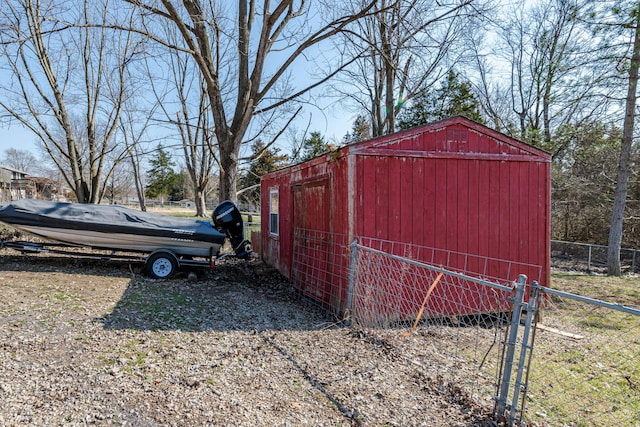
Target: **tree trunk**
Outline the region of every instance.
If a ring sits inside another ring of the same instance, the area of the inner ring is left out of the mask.
[[[194,195],[196,210],[196,217],[203,217],[207,216],[206,207],[205,192],[202,188],[197,188]]]
[[[608,245],[607,263],[608,275],[621,276],[620,249],[622,240],[623,224],[631,162],[630,163],[634,125],[638,78],[640,62],[640,11],[636,8],[634,17],[635,33],[631,62],[628,75],[629,79],[622,138],[615,193],[611,221]]]
[[[141,178],[139,164],[139,158],[137,154],[132,154],[130,158],[133,173],[133,177],[138,198],[139,204],[141,211],[146,212],[146,198],[144,192],[143,184]]]
[[[229,200],[236,204],[237,201],[237,180],[238,160],[240,144],[232,143],[234,142],[224,143],[221,140],[220,147],[220,182],[219,187],[220,197],[220,201]]]

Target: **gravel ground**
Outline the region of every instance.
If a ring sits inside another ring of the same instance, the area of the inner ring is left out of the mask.
[[[476,404],[459,389],[402,358],[395,344],[376,339],[365,331],[344,327],[312,304],[298,297],[283,278],[257,261],[224,261],[214,271],[200,272],[197,280],[190,280],[184,272],[167,281],[152,280],[140,274],[140,266],[119,262],[80,260],[67,257],[22,256],[7,248],[0,251],[0,426],[25,425],[123,425],[352,426],[488,426],[487,409]]]

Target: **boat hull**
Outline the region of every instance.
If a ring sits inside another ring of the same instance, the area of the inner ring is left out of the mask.
[[[179,256],[209,257],[216,256],[228,237],[206,221],[148,213],[113,205],[91,205],[31,200],[19,200],[0,206],[0,220],[19,230],[50,240],[76,246],[123,251],[149,253],[159,250],[168,250]]]
[[[221,245],[210,242],[193,240],[186,238],[154,236],[147,236],[119,233],[107,233],[95,231],[52,228],[35,226],[11,225],[16,229],[45,239],[76,246],[89,247],[95,249],[104,249],[124,251],[150,253],[159,250],[168,250],[179,256],[207,257],[216,255],[220,249]]]

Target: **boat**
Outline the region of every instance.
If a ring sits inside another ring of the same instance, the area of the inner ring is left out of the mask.
[[[0,221],[5,223],[21,231],[49,240],[75,246],[150,254],[146,263],[159,258],[172,262],[171,274],[179,264],[181,259],[188,260],[194,257],[217,257],[228,238],[237,257],[247,257],[251,251],[249,242],[244,239],[242,218],[236,206],[230,201],[221,202],[212,212],[212,222],[203,220],[176,217],[140,211],[117,205],[84,204],[27,199],[21,199],[0,205]]]

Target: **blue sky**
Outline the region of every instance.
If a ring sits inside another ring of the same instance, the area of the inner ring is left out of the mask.
[[[36,138],[34,134],[19,125],[14,125],[10,127],[3,125],[0,128],[0,157],[3,157],[5,151],[10,148],[14,148],[22,150],[27,150],[32,151],[35,155],[36,151],[35,144]]]

